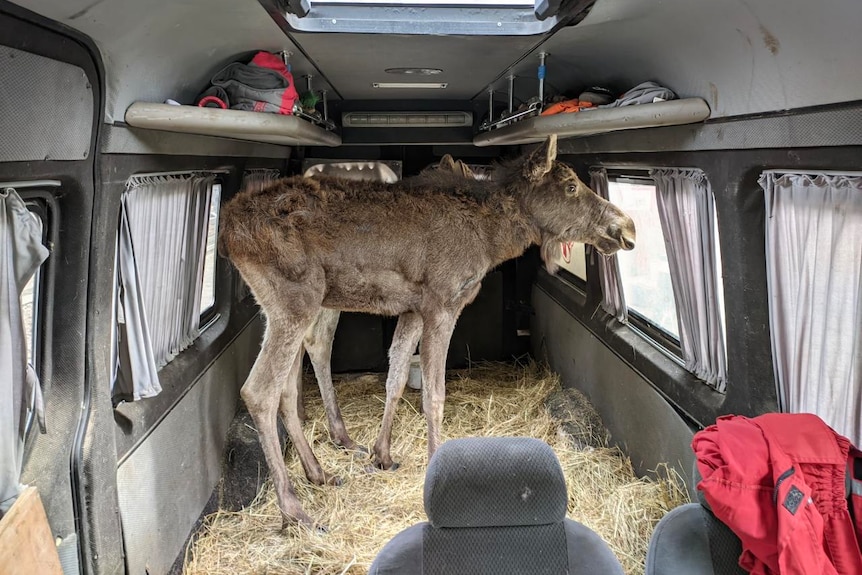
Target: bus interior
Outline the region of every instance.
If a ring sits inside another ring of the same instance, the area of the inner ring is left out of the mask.
[[[454,158],[478,181],[494,182],[498,162],[549,150],[588,187],[632,217],[638,233],[634,249],[607,256],[579,241],[557,241],[548,252],[535,246],[489,270],[476,297],[457,320],[445,364],[449,371],[497,363],[547,365],[565,389],[583,393],[638,477],[652,478],[661,467],[680,478],[689,501],[698,501],[693,437],[725,416],[812,413],[856,446],[862,443],[862,92],[862,4],[857,1],[548,0],[0,0],[0,199],[3,203],[0,284],[0,515],[9,511],[22,485],[37,488],[49,540],[66,575],[177,574],[220,484],[231,428],[243,410],[240,391],[261,349],[266,323],[253,291],[218,245],[221,208],[242,191],[287,177],[325,174],[399,184]],[[341,395],[356,374],[375,374],[379,422],[397,317],[345,311],[338,324],[329,363]],[[0,573],[51,573],[2,564],[25,541],[4,542],[0,527]],[[365,573],[371,566],[360,561],[335,572]],[[267,467],[260,455],[254,464],[256,487]]]

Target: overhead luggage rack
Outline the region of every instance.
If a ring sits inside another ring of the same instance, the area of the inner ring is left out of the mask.
[[[275,144],[294,146],[303,145],[336,147],[342,145],[341,137],[337,134],[317,126],[306,120],[296,116],[237,110],[181,105],[140,102],[135,102],[126,110],[125,121],[128,125],[139,128],[230,138]]]
[[[710,116],[710,108],[702,98],[686,98],[660,102],[608,108],[598,108],[583,110],[579,112],[531,117],[501,128],[481,133],[475,136],[473,143],[479,147],[495,145],[510,145],[536,143],[545,140],[550,134],[555,134],[560,138],[583,136],[622,130],[689,124],[702,121]]]

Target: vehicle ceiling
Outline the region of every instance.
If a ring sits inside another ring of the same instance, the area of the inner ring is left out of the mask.
[[[314,74],[314,89],[327,88],[333,98],[349,100],[388,99],[403,102],[408,99],[485,100],[490,82],[503,91],[510,68],[517,74],[516,97],[523,100],[536,94],[537,53],[549,51],[547,84],[550,90],[571,91],[598,84],[621,91],[648,79],[668,86],[682,96],[701,96],[711,105],[712,118],[759,113],[862,99],[862,75],[858,71],[858,55],[862,53],[862,34],[857,33],[862,17],[862,3],[857,0],[759,0],[597,0],[587,18],[575,26],[562,29],[544,42],[537,36],[401,36],[372,34],[294,33],[289,39],[256,0],[20,0],[16,3],[83,32],[99,46],[107,73],[106,121],[121,120],[128,105],[137,100],[160,102],[169,97],[188,104],[216,71],[229,62],[259,50],[291,50],[293,71],[302,88],[302,74]],[[371,82],[404,80],[382,72],[386,67],[437,67],[445,72],[433,79],[450,84],[446,90],[374,90]]]

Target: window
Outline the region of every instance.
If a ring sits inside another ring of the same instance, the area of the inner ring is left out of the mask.
[[[27,362],[35,368],[39,365],[38,340],[39,305],[42,281],[42,272],[45,262],[36,270],[25,285],[20,296],[20,307],[25,339]],[[34,199],[34,194],[29,188],[39,188],[59,186],[59,182],[51,181],[36,181],[34,182],[18,182],[6,184],[0,184],[0,191],[7,189],[13,189],[24,195],[23,204],[32,216],[32,221],[36,226],[43,246],[49,247],[48,232],[48,209],[46,199]],[[44,192],[35,192],[36,197]]]
[[[655,168],[645,172],[608,175],[607,170],[601,167],[590,170],[592,188],[601,196],[608,198],[631,216],[635,223],[638,235],[636,248],[630,252],[622,252],[599,262],[603,309],[623,322],[629,321],[652,342],[673,353],[691,373],[720,393],[725,392],[727,367],[721,279],[721,267],[714,200],[709,181],[704,172],[696,168]]]
[[[38,379],[39,351],[38,345],[41,280],[41,271],[50,253],[48,247],[48,194],[43,188],[59,186],[59,182],[51,180],[0,184],[0,234],[8,249],[2,250],[0,266],[3,285],[0,289],[4,294],[18,299],[16,308],[14,299],[5,301],[7,305],[0,306],[2,328],[10,336],[0,354],[4,374],[10,376],[9,384],[0,395],[0,403],[7,403],[24,415],[20,435],[16,435],[16,446],[11,447],[0,445],[0,452],[13,455],[17,449],[17,440],[24,441],[35,421],[43,432],[45,428],[42,393]],[[25,360],[29,367],[24,377],[24,365],[14,365],[21,357],[14,350],[25,350]],[[27,282],[22,286],[17,282],[26,278]],[[27,188],[39,188],[43,191],[34,191]]]
[[[857,446],[862,442],[862,336],[859,329],[862,324],[862,173],[804,172],[771,170],[763,173],[759,182],[765,193],[765,225],[768,301],[773,362],[781,409],[788,412],[816,414],[839,433],[846,436]]]
[[[209,319],[207,312],[211,311],[215,304],[216,298],[215,294],[217,237],[220,206],[221,184],[215,182],[212,186],[206,243],[200,311],[202,318]]]
[[[136,400],[157,395],[161,390],[157,371],[191,345],[200,334],[201,310],[212,309],[215,298],[215,238],[217,231],[217,214],[221,189],[212,173],[187,172],[133,176],[129,181],[122,199],[118,239],[118,274],[117,339],[118,369],[113,389],[115,398]],[[210,247],[214,250],[207,267],[207,253]],[[211,218],[214,209],[216,218]]]
[[[586,267],[585,244],[578,242],[565,242],[561,244],[561,252],[556,262],[562,270],[564,270],[578,279],[584,282],[586,281]]]
[[[679,346],[679,327],[664,238],[658,210],[655,185],[649,177],[641,178],[609,176],[609,200],[634,219],[637,232],[637,248],[629,252],[618,252],[619,267],[625,300],[630,314],[646,322],[647,327],[657,328],[659,333],[668,336],[675,345]]]
[[[417,35],[497,35],[510,36],[543,34],[551,30],[572,13],[568,11],[583,6],[577,3],[573,6],[562,4],[562,14],[560,4],[543,0],[532,2],[524,0],[280,0],[282,16],[289,26],[295,30],[306,32],[379,33]],[[417,17],[417,10],[421,11],[421,16]]]
[[[36,271],[24,287],[20,298],[22,318],[24,327],[27,350],[27,362],[36,369],[38,365],[38,337],[37,322],[39,321],[38,306],[41,283],[41,276],[44,263]],[[42,202],[30,201],[26,204],[39,228],[41,233],[43,245],[47,245],[47,210]]]

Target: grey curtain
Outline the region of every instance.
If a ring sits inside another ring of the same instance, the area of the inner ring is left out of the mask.
[[[122,201],[118,254],[119,289],[118,324],[118,366],[113,395],[126,399],[140,399],[156,395],[161,391],[157,371],[193,342],[199,335],[200,306],[210,201],[214,176],[203,174],[134,177],[129,180]]]
[[[677,314],[681,348],[686,368],[709,385],[723,393],[726,388],[726,359],[724,329],[719,300],[721,270],[717,261],[714,202],[709,182],[704,173],[696,169],[654,169],[649,172],[655,181],[658,210],[667,251],[667,256]]]
[[[13,188],[0,189],[0,515],[7,511],[20,491],[19,481],[22,463],[24,440],[28,420],[35,413],[44,431],[41,390],[34,371],[27,361],[25,336],[21,310],[20,296],[26,284],[50,253],[42,243],[41,222],[28,209]]]
[[[276,169],[251,169],[244,172],[241,189],[256,188],[279,178],[281,173]],[[250,290],[248,286],[242,278],[238,271],[235,271],[235,289],[238,300],[243,300],[250,295]]]
[[[837,431],[847,436],[855,445],[862,445],[862,294],[862,174],[845,175],[826,173],[809,174],[768,171],[761,176],[760,183],[765,193],[766,213],[766,258],[773,359],[781,406],[784,411],[815,413]]]
[[[601,307],[608,313],[614,316],[622,323],[627,323],[628,319],[627,308],[622,287],[618,258],[614,255],[607,257],[597,253],[595,249],[590,247],[591,254],[598,254],[598,262],[602,292],[602,300]],[[590,170],[591,188],[601,197],[607,200],[609,196],[609,188],[607,172],[603,167]]]

